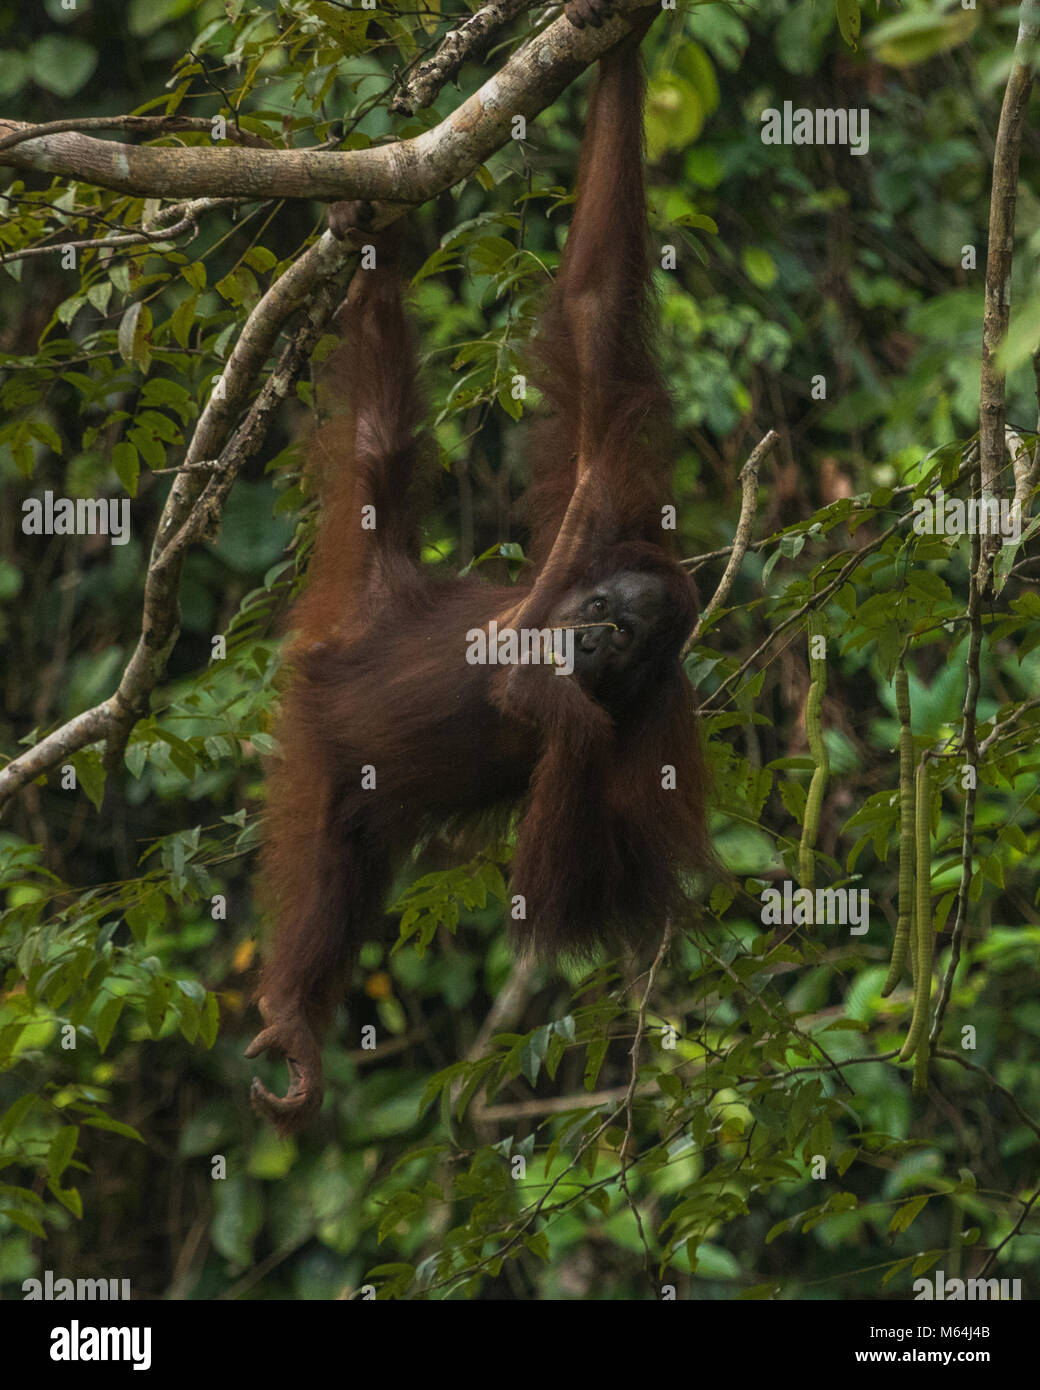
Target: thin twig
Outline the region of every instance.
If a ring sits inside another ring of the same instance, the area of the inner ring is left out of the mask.
[[[93,130],[119,130],[146,134],[152,138],[169,133],[188,131],[211,134],[213,126],[210,118],[175,115],[165,116],[144,116],[121,115],[115,116],[61,118],[51,121],[22,127],[0,139],[0,153],[28,140],[55,134]],[[276,148],[270,141],[232,126],[226,138],[235,140],[244,146],[270,150]]]
[[[655,1284],[652,1253],[645,1234],[641,1216],[628,1184],[628,1155],[634,1132],[634,1103],[639,1077],[639,1056],[646,1029],[646,1018],[649,1001],[655,985],[658,972],[671,944],[673,932],[671,919],[667,918],[657,954],[650,968],[638,1015],[636,1032],[630,1053],[632,1061],[630,1078],[622,1108],[626,1118],[626,1129],[619,1156],[619,1180],[635,1220],[640,1241],[643,1247],[647,1275],[653,1288]]]
[[[172,226],[153,230],[142,229],[138,231],[104,237],[70,241],[66,240],[13,252],[0,256],[0,265],[44,255],[63,253],[67,248],[82,249],[101,249],[110,250],[118,247],[149,243],[161,243],[172,241],[188,229],[193,233],[189,241],[198,233],[198,217],[216,204],[232,200],[199,199],[188,205],[191,210]]]
[[[1012,1108],[1020,1120],[1040,1139],[1040,1125],[1025,1111],[1011,1091],[998,1083],[993,1075],[980,1065],[971,1061],[952,1049],[938,1048],[932,1053],[935,1059],[951,1060],[964,1068],[977,1073],[984,1078],[989,1088],[1002,1096]]]
[[[1040,1188],[1037,1188],[1029,1199],[1023,1202],[1023,1210],[1018,1220],[1002,1241],[992,1249],[980,1269],[978,1278],[984,1277],[988,1272],[1005,1246],[1019,1233],[1031,1211],[1040,1196]],[[1023,1200],[1019,1198],[1015,1200]]]
[[[683,656],[694,646],[709,618],[726,601],[747,552],[757,504],[759,470],[766,456],[780,437],[775,430],[770,430],[756,446],[741,470],[739,477],[742,489],[741,509],[729,561],[713,596],[702,612],[683,650]]]
[[[534,0],[490,0],[455,29],[446,35],[433,55],[417,65],[413,74],[400,84],[399,91],[390,104],[390,110],[399,114],[410,115],[431,105],[446,82],[454,80],[467,60],[483,58],[497,34],[508,24],[531,6]]]
[[[961,743],[964,756],[973,773],[966,788],[962,820],[961,853],[961,875],[958,890],[955,920],[951,936],[951,955],[939,993],[928,1044],[933,1051],[940,1035],[962,949],[967,924],[969,896],[973,870],[977,775],[980,752],[977,739],[977,708],[980,691],[980,656],[983,631],[981,608],[981,592],[978,575],[981,537],[972,536],[972,552],[969,576],[969,599],[968,603],[969,645],[966,668],[966,681],[962,715]]]

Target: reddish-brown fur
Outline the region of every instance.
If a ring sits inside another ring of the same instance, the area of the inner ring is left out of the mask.
[[[526,902],[526,918],[514,924],[516,945],[546,954],[588,955],[600,945],[632,944],[682,902],[685,876],[707,860],[702,751],[680,651],[695,619],[695,595],[661,528],[662,507],[669,501],[670,459],[662,429],[669,403],[650,348],[650,288],[642,158],[642,83],[637,45],[629,42],[602,61],[583,148],[577,208],[553,297],[536,345],[539,381],[552,409],[551,421],[535,430],[529,508],[535,580],[509,589],[431,574],[418,565],[416,472],[429,445],[420,430],[414,343],[392,269],[358,271],[343,314],[345,350],[336,367],[353,411],[322,434],[317,458],[324,474],[323,513],[307,590],[293,615],[292,678],[280,717],[281,761],[271,777],[263,881],[278,930],[259,987],[266,1024],[248,1055],[271,1047],[289,1060],[292,1085],[284,1100],[253,1084],[257,1107],[288,1129],[320,1103],[320,1040],[359,945],[377,924],[394,864],[427,827],[520,804],[522,813],[510,889]],[[518,626],[547,627],[571,594],[622,572],[658,576],[664,586],[666,623],[648,657],[624,676],[624,700],[610,711],[578,683],[544,666],[500,668],[467,664],[464,634],[498,616]],[[376,530],[360,529],[361,506],[375,505]],[[664,766],[675,767],[675,789],[661,789]],[[375,768],[377,788],[362,789],[364,766]]]

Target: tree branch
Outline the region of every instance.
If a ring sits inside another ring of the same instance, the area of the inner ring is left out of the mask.
[[[212,394],[199,419],[183,467],[176,476],[159,521],[146,577],[141,635],[113,696],[60,727],[0,771],[0,803],[75,751],[100,740],[107,741],[106,765],[110,772],[116,766],[132,728],[162,676],[179,633],[178,588],[187,542],[214,529],[222,502],[242,465],[261,446],[271,415],[284,398],[312,348],[326,328],[345,293],[354,256],[349,246],[326,233],[269,289],[251,313],[221,375],[224,391]],[[270,355],[287,320],[306,305],[306,319],[230,442],[222,444],[246,404],[253,382]],[[209,460],[214,473],[195,466]]]
[[[81,117],[64,118],[36,125],[20,126],[0,139],[0,152],[14,147],[28,140],[59,133],[114,129],[145,134],[150,138],[177,132],[195,132],[212,134],[213,126],[210,118],[175,115],[157,116],[120,115],[104,117]],[[276,149],[266,138],[242,131],[232,124],[224,137],[245,147],[263,149]]]
[[[77,249],[103,249],[107,251],[123,246],[152,243],[159,244],[173,240],[185,232],[191,230],[190,242],[198,232],[198,220],[202,213],[235,200],[208,198],[173,206],[183,209],[183,214],[177,222],[167,227],[155,226],[161,218],[155,218],[151,227],[135,232],[109,234],[103,237],[69,241],[65,240],[12,252],[0,257],[0,265],[48,254],[57,254],[70,247]],[[168,213],[169,207],[161,212]]]
[[[455,79],[468,58],[483,58],[497,33],[532,5],[533,0],[490,0],[470,18],[446,36],[434,54],[428,59],[418,64],[414,72],[400,87],[390,106],[392,112],[411,116],[415,111],[430,106],[445,83]]]
[[[708,619],[727,599],[748,549],[758,496],[758,477],[761,463],[780,437],[775,430],[770,430],[755,447],[742,469],[739,478],[742,488],[742,503],[734,540],[727,566],[714,594],[698,618],[695,626],[683,649],[684,657],[696,643]]]
[[[997,366],[997,354],[1008,331],[1019,163],[1023,122],[1035,71],[1035,55],[1040,36],[1040,9],[1034,0],[1023,0],[1013,63],[1004,98],[995,142],[986,273],[980,389],[980,436],[981,494],[984,501],[996,496],[997,477],[1005,462],[1005,373]],[[1001,542],[998,534],[983,536],[976,574],[983,597],[990,593],[994,560]]]
[[[583,69],[627,36],[633,26],[622,12],[597,29],[578,30],[563,16],[523,46],[467,100],[439,124],[415,137],[364,150],[350,151],[140,147],[68,133],[36,134],[33,128],[11,120],[0,120],[0,135],[16,136],[19,142],[0,152],[0,164],[65,177],[140,196],[189,198],[218,195],[254,199],[277,197],[334,201],[358,199],[421,204],[468,176],[511,139],[514,118],[532,119],[553,102]]]

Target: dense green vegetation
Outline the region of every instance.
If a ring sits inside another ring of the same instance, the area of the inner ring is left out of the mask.
[[[604,962],[590,977],[541,967],[519,982],[519,1007],[491,1041],[480,1030],[512,970],[502,911],[509,846],[426,845],[397,885],[396,911],[373,931],[325,1059],[329,1096],[318,1126],[283,1143],[249,1112],[251,982],[262,928],[252,891],[284,614],[314,522],[297,444],[316,407],[308,372],[228,497],[218,540],[191,548],[180,585],[181,635],[118,769],[105,771],[100,744],[83,747],[15,795],[0,831],[0,1293],[38,1272],[123,1277],[152,1297],[332,1298],[374,1284],[382,1296],[534,1299],[679,1297],[906,1298],[922,1272],[1027,1278],[1040,1250],[1034,1216],[1040,1111],[1038,688],[1040,623],[1035,537],[1000,548],[991,584],[973,586],[970,538],[914,533],[914,501],[975,486],[984,288],[994,142],[1018,11],[915,3],[858,10],[852,0],[683,5],[647,37],[649,174],[654,241],[676,253],[659,277],[663,357],[677,407],[679,528],[705,600],[716,590],[741,508],[740,466],[769,428],[781,438],[762,468],[752,544],[731,594],[701,632],[688,666],[702,704],[715,782],[714,836],[729,876],[704,889],[648,988],[648,963]],[[14,253],[140,227],[145,200],[46,175],[11,174],[0,229],[0,614],[3,760],[111,694],[137,642],[149,545],[175,468],[248,312],[324,225],[318,203],[265,201],[207,211],[194,239],[16,259]],[[0,115],[31,122],[132,112],[229,115],[279,147],[317,143],[342,119],[349,148],[435,126],[462,98],[451,84],[414,118],[388,114],[393,73],[443,34],[462,8],[367,12],[321,1],[133,0],[129,7],[47,4],[0,14]],[[582,77],[511,146],[410,219],[414,297],[444,472],[426,526],[429,562],[506,573],[497,545],[518,541],[524,414],[509,385],[564,235],[588,80]],[[1006,414],[1025,450],[1036,447],[1040,143],[1027,118],[1018,191]],[[935,1047],[898,1061],[916,1005],[908,967],[883,997],[899,910],[902,819],[904,883],[935,930],[933,1017],[949,970],[954,922],[965,928]],[[763,923],[761,890],[806,874],[819,885],[869,892],[869,931]],[[133,498],[131,540],[23,534],[22,502],[49,489],[59,496]],[[761,115],[792,106],[869,110],[869,149],[763,143]],[[499,50],[458,78],[467,96],[504,60]],[[506,32],[512,49],[537,19],[534,10]],[[210,144],[190,130],[153,143]],[[966,798],[975,842],[964,856]]]

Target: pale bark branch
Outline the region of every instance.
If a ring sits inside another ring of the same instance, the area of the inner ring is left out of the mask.
[[[683,649],[683,655],[687,654],[696,643],[708,619],[726,601],[745,557],[750,541],[758,493],[758,477],[762,462],[779,439],[778,433],[771,429],[755,447],[742,469],[739,478],[742,489],[742,504],[729,561],[713,596],[700,615],[692,632]]]
[[[467,177],[510,140],[516,116],[531,120],[553,102],[579,73],[630,32],[630,21],[621,13],[597,29],[578,30],[562,16],[511,56],[499,71],[438,125],[411,139],[357,151],[144,147],[102,140],[75,133],[25,134],[32,129],[19,122],[0,119],[0,135],[17,136],[20,142],[0,152],[0,164],[65,177],[140,196],[191,198],[216,195],[253,199],[277,197],[334,201],[358,199],[419,205]]]
[[[249,316],[221,375],[224,392],[212,394],[200,417],[185,459],[186,469],[175,478],[158,524],[146,580],[142,632],[117,692],[127,713],[110,735],[108,763],[111,767],[150,691],[161,677],[179,631],[177,594],[186,547],[191,540],[215,535],[221,504],[241,466],[261,445],[272,411],[288,393],[308,354],[328,325],[346,290],[353,255],[349,248],[326,232],[267,292]],[[307,303],[306,325],[285,351],[241,427],[225,449],[220,446],[238,416],[286,321]],[[192,465],[216,455],[220,467],[207,478]]]
[[[442,87],[448,82],[454,80],[467,60],[482,58],[499,32],[531,6],[534,0],[490,0],[469,19],[446,36],[432,56],[418,64],[412,74],[402,82],[389,108],[396,113],[409,115],[432,104]]]
[[[1012,712],[1004,721],[995,724],[991,732],[978,747],[978,755],[980,759],[985,756],[993,745],[1005,737],[1010,727],[1016,723],[1022,715],[1040,706],[1040,697],[1034,697],[1026,700],[1016,708]]]

